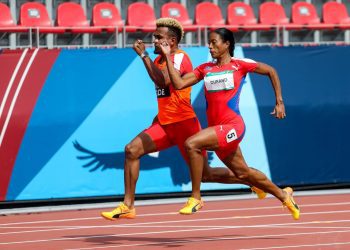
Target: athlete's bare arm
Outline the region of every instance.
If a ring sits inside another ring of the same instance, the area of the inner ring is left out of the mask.
[[[191,86],[199,82],[197,78],[194,73],[190,72],[181,77],[177,70],[175,68],[171,60],[170,53],[170,49],[169,45],[165,42],[161,44],[160,45],[161,49],[166,61],[167,67],[168,72],[170,80],[173,85],[175,89],[183,89],[187,87]]]
[[[159,87],[164,87],[170,84],[170,82],[169,77],[164,75],[162,71],[158,68],[157,68],[149,56],[144,56],[142,59],[143,62],[150,77],[155,84]],[[136,40],[133,45],[133,48],[138,55],[141,56],[145,51],[145,46],[142,40]]]
[[[280,81],[278,75],[276,71],[272,66],[259,62],[258,61],[258,65],[254,72],[259,74],[266,75],[268,76],[270,80],[275,93],[276,101],[275,107],[271,114],[275,116],[276,118],[281,119],[285,118],[286,115],[285,108],[283,101],[281,87]]]

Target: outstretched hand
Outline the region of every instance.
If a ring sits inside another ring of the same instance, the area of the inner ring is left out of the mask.
[[[278,119],[284,119],[286,116],[285,107],[283,103],[283,102],[279,103],[276,103],[274,110],[270,113],[272,115]]]
[[[133,48],[138,55],[140,56],[145,50],[145,45],[142,40],[139,39],[135,41],[133,45]]]
[[[163,55],[169,55],[171,50],[169,44],[165,41],[164,41],[159,44],[159,45],[161,49]]]

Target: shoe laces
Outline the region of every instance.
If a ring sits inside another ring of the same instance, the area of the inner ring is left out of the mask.
[[[191,202],[192,198],[188,198],[188,199],[185,204],[185,206],[187,206],[191,204]]]
[[[124,212],[130,210],[129,208],[125,203],[121,202],[122,203],[119,203],[118,207],[113,210],[113,212],[120,212],[118,211]]]
[[[192,204],[194,201],[195,203],[195,198],[192,197],[188,198],[188,199],[185,204],[186,206]]]
[[[291,193],[287,191],[286,190],[287,196],[286,200],[282,203],[284,208],[285,207],[286,207],[290,209],[299,209],[298,205],[295,202],[293,198],[292,193]]]
[[[202,201],[197,199],[193,197],[190,197],[187,202],[186,205],[190,205],[193,204],[198,205],[196,204],[201,204]]]

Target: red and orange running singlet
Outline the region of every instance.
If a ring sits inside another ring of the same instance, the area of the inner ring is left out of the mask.
[[[186,88],[181,90],[176,90],[171,83],[168,87],[162,88],[156,86],[156,90],[158,103],[158,119],[160,124],[164,125],[173,123],[185,120],[192,118],[196,116],[191,103],[191,87]],[[173,63],[175,68],[179,71],[181,76],[185,75],[187,73],[192,71],[192,64],[188,56],[185,52],[181,50],[177,50],[171,57]],[[161,70],[166,67],[166,61],[160,63],[161,56],[158,56],[154,61],[155,65]]]

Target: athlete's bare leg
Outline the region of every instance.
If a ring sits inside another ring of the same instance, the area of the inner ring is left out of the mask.
[[[125,150],[124,176],[124,188],[125,186],[124,204],[127,205],[131,210],[134,206],[135,194],[136,184],[139,176],[140,162],[140,158],[144,155],[156,151],[156,146],[155,144],[148,134],[142,132],[133,139],[130,143],[126,145]]]
[[[212,150],[218,147],[217,139],[216,138],[216,134],[211,134],[216,131],[207,128],[200,131],[196,134],[188,138],[185,142],[185,147],[189,161],[190,170],[192,185],[192,197],[199,200],[201,199],[200,190],[200,184],[204,173],[204,177],[208,177],[210,170],[208,165],[203,165],[208,161],[204,157],[202,153],[202,149]]]
[[[238,179],[250,183],[255,186],[273,195],[277,198],[282,202],[285,201],[286,197],[287,197],[285,192],[274,184],[274,183],[267,178],[265,174],[253,168],[248,167],[245,161],[239,146],[238,149],[234,153],[227,157],[223,161],[225,165],[229,167]]]
[[[217,183],[232,184],[236,183],[240,184],[244,184],[250,186],[250,184],[239,179],[238,179],[232,171],[226,167],[210,167],[208,163],[206,156],[204,159],[202,182],[212,182]]]
[[[216,183],[233,184],[243,184],[249,186],[253,186],[248,182],[243,180],[236,177],[235,175],[229,168],[225,167],[210,167],[205,157],[204,163],[203,170],[202,182],[212,182]],[[256,171],[262,172],[257,169],[253,168]]]
[[[250,168],[245,164],[245,168],[238,164],[238,160],[239,158],[237,153],[234,163],[229,159],[225,159],[224,164],[230,168],[230,170],[225,171],[224,168],[211,168],[207,165],[203,165],[203,156],[201,159],[199,152],[204,149],[209,150],[214,150],[219,148],[215,127],[210,127],[200,131],[196,135],[192,136],[186,140],[185,145],[190,161],[190,166],[192,183],[192,196],[198,200],[200,197],[200,183],[198,183],[198,175],[202,172],[202,178],[207,181],[210,182],[214,181],[224,183],[239,183],[251,186],[255,186],[274,195],[279,199],[285,199],[285,195],[283,191],[266,178],[264,174],[256,169]],[[243,170],[244,170],[254,177],[247,178],[242,174]],[[236,165],[240,166],[237,170],[235,167]],[[255,181],[257,177],[259,181]]]

